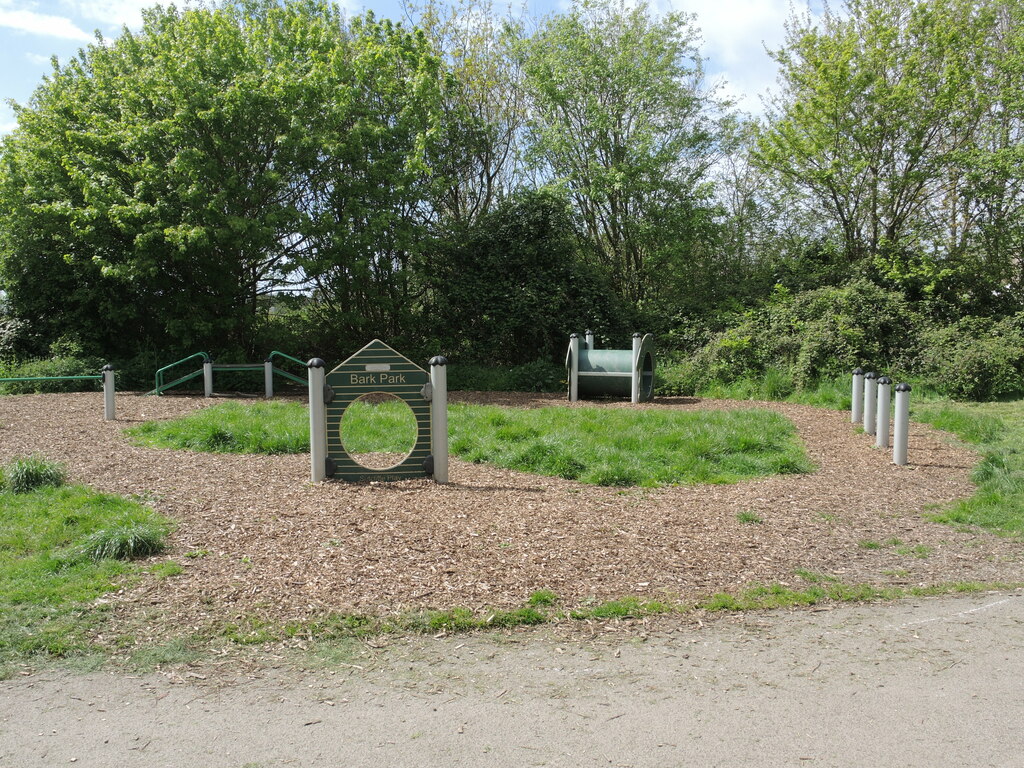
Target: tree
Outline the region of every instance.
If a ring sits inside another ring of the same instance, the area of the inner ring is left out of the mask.
[[[696,251],[707,248],[713,236],[713,216],[709,208],[708,170],[716,158],[719,106],[703,85],[703,73],[692,20],[681,14],[654,17],[644,3],[632,9],[604,0],[582,0],[566,15],[547,19],[533,36],[523,40],[519,48],[530,109],[529,130],[531,158],[550,183],[564,185],[572,200],[596,265],[605,272],[623,297],[636,306],[646,306],[657,313],[674,301]]]
[[[561,358],[570,333],[590,328],[602,336],[625,332],[620,305],[607,283],[579,260],[573,223],[566,200],[549,190],[523,191],[505,199],[490,212],[479,216],[475,222],[457,227],[441,251],[430,276],[431,292],[430,316],[435,327],[435,336],[447,354],[496,365],[516,365],[544,358]]]
[[[37,90],[29,107],[18,107],[19,127],[4,144],[0,189],[3,283],[16,314],[40,323],[75,329],[106,354],[124,353],[141,342],[178,348],[244,346],[252,331],[261,297],[289,287],[298,255],[307,245],[308,219],[300,209],[306,179],[319,163],[318,119],[325,84],[322,60],[340,45],[341,19],[336,9],[308,2],[279,6],[268,3],[207,10],[150,9],[138,34],[126,30],[109,45],[99,40],[52,74]],[[75,286],[72,302],[63,301],[67,283]]]
[[[447,6],[436,0],[427,0],[421,5],[405,0],[406,12],[426,34],[445,61],[453,83],[446,89],[443,107],[448,140],[461,151],[445,153],[443,170],[447,183],[438,196],[438,215],[447,223],[471,222],[514,192],[523,181],[521,135],[526,116],[525,95],[522,89],[519,63],[514,56],[514,24],[511,18],[502,19],[495,11],[492,0],[463,0]]]
[[[0,174],[0,276],[12,315],[29,321],[39,337],[30,352],[41,353],[50,341],[69,331],[81,338],[89,353],[129,356],[142,347],[247,351],[275,296],[282,291],[312,292],[319,324],[347,337],[398,333],[416,302],[417,259],[424,258],[441,177],[431,166],[450,148],[442,139],[441,97],[447,78],[426,36],[368,16],[346,21],[336,6],[305,0],[279,4],[268,0],[197,10],[150,9],[138,34],[126,30],[114,42],[90,45],[41,85],[28,106],[18,108],[19,128],[4,142]]]
[[[763,133],[756,157],[759,163],[804,190],[819,212],[840,232],[845,256],[854,269],[906,291],[913,297],[963,304],[972,300],[988,303],[994,289],[1007,280],[1005,251],[991,239],[1008,234],[1008,211],[1020,211],[1020,133],[1019,90],[1009,84],[1020,67],[1018,31],[1008,17],[1020,14],[1018,0],[848,0],[844,15],[827,11],[819,29],[808,16],[796,16],[789,22],[786,46],[774,55],[780,67],[780,92],[773,98],[769,129]],[[973,243],[989,251],[983,256]]]

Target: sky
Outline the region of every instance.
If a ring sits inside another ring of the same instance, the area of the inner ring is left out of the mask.
[[[54,55],[62,62],[71,58],[82,47],[93,41],[97,30],[107,39],[117,37],[124,26],[134,29],[141,25],[141,9],[154,4],[154,0],[0,0],[0,136],[15,128],[14,115],[6,100],[25,104],[43,77],[52,69],[50,61]],[[810,1],[814,11],[820,10],[820,0],[653,0],[650,5],[658,11],[674,10],[694,15],[703,37],[702,54],[707,58],[706,71],[711,81],[715,83],[744,110],[757,115],[763,111],[761,96],[774,84],[776,70],[764,47],[780,48],[784,37],[784,23],[791,13],[791,1],[803,10]],[[340,4],[352,14],[371,9],[378,17],[402,18],[399,0],[343,0]],[[568,8],[568,0],[526,0],[528,13],[537,18]]]

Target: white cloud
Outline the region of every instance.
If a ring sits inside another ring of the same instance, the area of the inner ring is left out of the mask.
[[[8,5],[0,9],[0,26],[36,35],[83,41],[89,41],[93,39],[91,35],[81,29],[68,18],[64,17],[38,13],[22,9],[10,10]]]
[[[710,58],[709,70],[714,76],[711,80],[723,83],[723,93],[736,101],[739,108],[756,114],[763,112],[760,98],[775,82],[777,68],[765,50],[776,50],[782,47],[785,37],[785,24],[795,6],[802,13],[808,6],[802,2],[794,3],[789,0],[717,0],[710,2],[703,0],[666,0],[673,10],[694,14],[703,37],[702,53]],[[814,1],[811,8],[820,7],[820,3]]]
[[[41,66],[47,65],[51,62],[51,57],[30,52],[25,53],[25,58],[34,65]]]
[[[158,4],[159,0],[62,0],[62,4],[77,15],[94,22],[97,22],[106,29],[114,28],[119,29],[124,26],[134,29],[140,28],[142,19],[141,10]]]

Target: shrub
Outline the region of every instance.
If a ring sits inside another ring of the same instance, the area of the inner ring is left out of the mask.
[[[924,334],[925,347],[922,356],[922,371],[940,391],[955,399],[968,400],[987,400],[1024,392],[1024,333],[1021,329],[1024,314],[996,322],[987,318],[965,317],[948,326],[932,330]]]
[[[97,358],[74,356],[60,356],[50,358],[0,365],[0,378],[6,378],[99,375],[104,363]],[[100,380],[72,380],[68,381],[44,381],[8,382],[0,384],[0,394],[18,394],[86,391],[99,389],[101,384]]]
[[[37,455],[15,459],[5,466],[3,472],[4,488],[14,493],[27,493],[43,487],[59,487],[65,483],[67,475],[65,467],[61,464]]]

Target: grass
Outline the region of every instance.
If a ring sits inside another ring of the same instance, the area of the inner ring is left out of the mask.
[[[245,404],[229,402],[197,411],[182,418],[169,421],[147,422],[125,431],[140,444],[159,447],[210,452],[233,453],[286,454],[309,452],[308,410],[301,403],[275,402]]]
[[[813,469],[789,420],[766,410],[681,412],[653,410],[567,409],[563,408],[517,409],[455,404],[449,408],[450,450],[456,457],[517,470],[606,486],[651,486],[706,483],[729,483],[760,476],[808,472]],[[230,404],[219,405],[171,422],[149,422],[127,432],[144,444],[182,449],[234,452],[280,453],[308,451],[306,409],[298,403]],[[376,407],[357,402],[344,417],[345,443],[351,452],[408,450],[412,438],[403,419],[407,409],[403,403],[382,403]]]
[[[18,494],[26,493],[43,487],[59,487],[65,483],[67,474],[64,465],[37,455],[26,457],[16,458],[7,464],[0,475],[0,488]]]
[[[654,410],[567,409],[554,407],[523,410],[457,404],[450,407],[451,453],[469,461],[489,463],[511,469],[607,486],[652,486],[705,483],[728,483],[759,476],[807,472],[813,470],[789,420],[765,410],[683,412]]]
[[[93,602],[141,570],[126,560],[109,556],[114,553],[125,559],[142,553],[131,547],[118,547],[112,553],[94,543],[120,538],[109,533],[142,526],[166,534],[167,524],[140,503],[77,486],[45,486],[24,493],[0,492],[0,661],[7,665],[14,659],[44,655],[61,657],[88,653],[93,646],[88,634],[102,623],[107,606]],[[5,475],[11,477],[9,464]]]
[[[959,526],[976,526],[1005,535],[1024,537],[1024,400],[994,403],[949,403],[925,404],[914,407],[911,418],[951,432],[980,452],[983,458],[973,471],[972,478],[979,486],[975,495],[933,515],[933,520]],[[913,461],[913,448],[911,444],[909,458]]]

